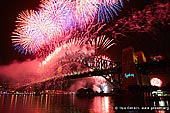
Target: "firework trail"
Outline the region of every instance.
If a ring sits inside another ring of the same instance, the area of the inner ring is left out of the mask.
[[[44,0],[40,6],[40,9],[37,11],[25,11],[20,14],[17,19],[17,27],[13,33],[14,35],[12,41],[17,50],[22,53],[31,53],[35,54],[37,51],[41,53],[45,52],[49,49],[51,53],[47,52],[47,57],[43,61],[40,66],[40,71],[44,72],[42,78],[51,78],[51,76],[62,76],[75,70],[76,71],[88,70],[89,72],[89,67],[85,66],[79,62],[88,57],[93,57],[97,54],[103,54],[99,51],[104,51],[116,43],[106,38],[100,34],[104,29],[106,24],[113,20],[118,16],[124,5],[124,2],[121,0],[91,0],[87,1],[79,0],[68,0],[66,3],[66,0],[54,0],[50,1]],[[157,6],[152,13],[149,5],[145,10],[136,12],[131,16],[120,19],[116,22],[114,26],[105,30],[105,31],[110,33],[114,39],[120,35],[123,37],[126,37],[125,33],[131,31],[146,32],[155,31],[155,24],[157,25],[158,19],[162,25],[169,22],[169,16],[167,12],[169,11],[169,4],[161,5],[163,4],[157,4],[153,6]],[[103,25],[99,26],[100,21]],[[96,26],[92,27],[89,25],[94,25]],[[158,8],[164,6],[164,8]],[[95,40],[98,43],[94,43]],[[49,71],[47,73],[47,67]],[[158,10],[162,9],[162,11]],[[99,36],[99,38],[96,37]]]
[[[46,14],[46,16],[52,18],[54,22],[53,24],[59,25],[56,23],[60,23],[60,24],[64,26],[62,27],[66,30],[67,30],[74,26],[75,24],[75,20],[74,20],[72,7],[71,7],[72,5],[70,0],[44,0],[40,1],[43,3],[40,4],[41,12],[42,12]]]
[[[72,7],[74,11],[73,14],[75,17],[76,23],[78,27],[83,28],[87,25],[92,22],[95,15],[94,15],[98,7],[98,0],[76,0],[72,2]]]
[[[111,20],[115,20],[118,15],[118,14],[122,9],[124,5],[123,1],[121,0],[116,1],[118,0],[107,0],[105,1],[100,3],[100,6],[99,4],[98,9],[96,15],[95,15],[97,19],[97,22],[107,23],[111,21]]]
[[[164,4],[157,2],[156,3],[152,4],[146,6],[144,10],[140,11],[135,11],[127,16],[121,18],[117,20],[116,21],[113,25],[104,30],[107,34],[112,34],[111,38],[112,37],[114,37],[115,41],[117,40],[118,43],[126,43],[130,41],[131,33],[133,34],[137,33],[147,33],[147,35],[153,39],[158,41],[159,37],[159,32],[162,30],[163,26],[168,25],[170,20],[170,7],[169,9],[170,3],[166,3]],[[132,36],[135,37],[137,36]]]
[[[44,13],[32,11],[27,11],[22,13],[21,13],[18,18],[18,21],[17,21],[19,24],[17,28],[17,29],[12,33],[16,35],[11,37],[15,37],[12,41],[18,50],[22,52],[21,53],[25,52],[26,53],[31,53],[36,54],[34,53],[44,45],[50,43],[48,42],[55,39],[55,40],[59,39],[57,38],[63,35],[62,34],[63,29],[61,24],[59,23],[53,23],[56,21],[54,21]]]
[[[82,54],[94,56],[95,55],[101,54],[101,50],[103,52],[107,50],[109,48],[115,44],[113,39],[111,41],[108,37],[104,36],[101,36],[97,37],[97,38],[85,41],[84,38],[81,37],[79,38],[76,37],[62,43],[60,47],[57,47],[53,53],[46,57],[46,58],[43,62],[42,64],[46,64],[46,62],[51,61],[51,58],[61,58],[63,56],[68,56],[70,54],[78,52],[82,52]],[[59,54],[60,50],[61,52],[62,50],[63,54]],[[63,51],[64,49],[64,52]]]
[[[102,54],[100,53],[101,51],[103,52],[107,49],[112,46],[114,42],[107,37],[103,36],[101,36],[94,39],[93,39],[86,41],[81,36],[80,38],[76,38],[76,37],[62,43],[61,46],[56,48],[55,51],[48,55],[40,65],[40,71],[42,71],[42,73],[47,73],[50,75],[54,76],[60,76],[64,74],[68,74],[73,69],[70,69],[69,63],[75,62],[77,66],[78,67],[76,71],[79,71],[83,69],[87,69],[90,67],[86,66],[85,68],[81,67],[85,64],[87,64],[87,62],[82,63],[88,58],[92,58],[96,56]],[[58,73],[56,74],[54,69],[59,68],[64,65],[65,65],[65,68],[61,67],[66,71],[62,71],[62,73]],[[110,59],[104,56],[103,57],[99,56],[97,56],[105,60],[109,60],[112,61]],[[43,71],[47,71],[46,69],[48,66],[48,73]],[[46,75],[48,74],[44,74]]]
[[[93,23],[95,20],[96,15],[97,17],[97,22],[108,22],[111,20],[115,19],[115,16],[118,16],[118,12],[120,12],[124,5],[124,2],[121,0],[82,0],[49,0],[51,1],[44,0],[40,6],[41,8],[45,10],[45,12],[49,14],[49,16],[51,16],[55,18],[55,15],[57,15],[57,11],[60,10],[64,20],[64,25],[68,27],[65,28],[76,27],[83,29],[81,28],[86,28],[87,25],[89,25],[89,23]]]
[[[39,66],[38,72],[42,75],[38,80],[46,80],[52,77],[61,77],[68,73],[88,71],[97,67],[89,67],[87,62],[85,62],[86,59],[93,58],[97,59],[99,57],[106,60],[107,58],[100,55],[109,48],[115,44],[114,39],[110,39],[104,35],[98,35],[103,30],[108,22],[112,20],[116,17],[123,7],[123,1],[119,0],[57,0],[42,0],[40,6],[37,11],[32,10],[30,11],[22,11],[17,18],[17,23],[15,31],[13,32],[13,36],[12,42],[18,51],[22,53],[29,54],[33,54],[39,56],[41,60],[44,59]],[[102,23],[101,25],[97,23]]]
[[[19,52],[27,54],[28,53],[32,53],[34,54],[42,48],[47,45],[51,44],[51,42],[55,42],[52,44],[54,45],[59,42],[67,39],[64,38],[66,37],[65,32],[69,31],[69,32],[73,29],[71,28],[82,29],[86,29],[88,25],[89,25],[94,22],[96,17],[97,17],[97,22],[108,22],[116,18],[114,17],[119,15],[118,14],[117,12],[120,12],[122,7],[123,7],[123,1],[121,0],[68,0],[42,0],[39,8],[38,11],[32,11],[34,10],[22,12],[17,18],[17,23],[19,23],[15,26],[17,27],[13,33],[13,37],[12,41],[14,45]]]
[[[41,8],[37,11],[32,11],[34,10],[29,11],[27,10],[23,12],[17,17],[17,21],[15,22],[19,23],[15,26],[17,27],[13,33],[15,35],[11,36],[13,37],[12,41],[14,44],[14,45],[19,52],[27,54],[28,53],[32,53],[34,54],[45,45],[48,45],[52,43],[50,42],[59,42],[60,40],[64,40],[60,37],[64,37],[64,31],[65,27],[63,27],[67,24],[63,24],[65,20],[64,19],[63,15],[65,15],[70,11],[65,9],[66,7],[65,3],[61,1],[52,0],[51,2],[49,1],[45,1],[41,2],[44,3],[40,5]]]
[[[76,22],[76,26],[80,27],[81,28],[86,28],[89,24],[90,23],[95,23],[93,22],[97,21],[97,23],[103,22],[101,23],[107,23],[112,20],[113,20],[118,16],[118,12],[120,12],[124,6],[124,2],[121,0],[74,0],[75,1],[71,2],[72,4],[72,8],[74,9],[73,14],[75,17]]]

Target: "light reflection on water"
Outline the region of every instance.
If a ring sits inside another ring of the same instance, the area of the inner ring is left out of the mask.
[[[102,98],[100,97],[94,97],[91,108],[92,110],[90,111],[94,111],[91,113],[110,113],[114,111],[113,108],[114,104],[113,106],[113,103],[111,103],[111,98],[107,96],[103,97]]]
[[[123,106],[127,105],[132,106],[144,106],[145,101],[140,101],[143,100],[138,97],[133,96],[129,97],[125,96],[114,97],[110,96],[106,96],[86,97],[78,97],[73,94],[61,95],[63,94],[59,95],[42,95],[38,96],[28,95],[0,95],[0,113],[123,113],[143,113],[144,111],[138,112],[140,111],[129,110],[125,110],[121,111],[115,110],[115,106]],[[169,102],[167,101],[160,101],[156,103],[153,102],[153,107],[156,106],[169,106]],[[170,110],[155,110],[149,111],[149,110],[146,112],[153,113],[169,113],[170,111]]]

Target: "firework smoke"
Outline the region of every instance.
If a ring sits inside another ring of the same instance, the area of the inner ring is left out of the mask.
[[[94,76],[96,77],[89,77],[81,79],[77,79],[79,80],[77,81],[76,82],[72,84],[68,90],[71,91],[76,92],[78,89],[83,88],[91,88],[96,92],[100,93],[102,92],[106,93],[110,92],[113,87],[105,80],[107,79],[103,79],[105,78],[98,76]]]
[[[48,78],[48,77],[66,74],[72,71],[70,67],[73,63],[69,63],[74,61],[74,66],[78,68],[74,71],[81,70],[86,70],[88,67],[82,68],[82,63],[75,62],[75,58],[80,61],[84,58],[89,57],[93,57],[97,54],[103,54],[100,51],[108,50],[107,49],[116,43],[112,41],[119,36],[123,37],[127,37],[125,34],[130,31],[145,32],[150,32],[155,35],[160,27],[156,27],[159,25],[163,26],[165,23],[169,23],[169,7],[169,3],[163,4],[155,4],[154,7],[147,6],[143,11],[137,11],[133,14],[128,17],[121,18],[112,26],[104,30],[106,24],[104,23],[108,23],[116,18],[120,13],[125,3],[121,0],[67,0],[42,0],[40,7],[37,11],[25,11],[20,14],[17,18],[17,24],[15,29],[12,41],[17,50],[22,53],[32,53],[41,57],[45,58],[40,64],[40,65],[36,63],[35,67],[38,71],[33,69],[32,68],[33,72],[28,71],[29,74],[26,74],[22,71],[16,71],[16,75],[12,73],[13,69],[21,66],[27,68],[21,63],[15,63],[18,65],[10,64],[11,68],[9,68],[11,77],[19,75],[29,76],[34,74],[34,72],[39,72],[44,73],[44,78]],[[111,34],[112,40],[104,37],[105,36],[100,34],[104,31]],[[3,66],[1,74],[5,74],[2,72],[8,72],[8,68]],[[91,27],[95,22],[96,26]],[[21,68],[22,69],[25,71],[25,69]],[[102,23],[101,25],[98,23]]]
[[[98,34],[102,28],[104,24],[97,29],[90,28],[91,30],[88,28],[95,23],[106,23],[112,20],[114,20],[123,7],[123,0],[103,0],[105,1],[97,0],[42,0],[40,5],[37,11],[22,11],[17,18],[17,23],[15,31],[13,32],[13,36],[12,42],[18,51],[22,53],[29,54],[33,54],[39,56],[42,61],[38,66],[36,65],[35,69],[38,69],[34,72],[40,73],[41,77],[40,79],[45,79],[56,76],[60,77],[73,71],[82,71],[90,68],[85,66],[81,61],[87,58],[96,56],[103,54],[103,52],[115,44],[113,41],[115,39],[110,39],[103,35],[99,36]],[[69,67],[74,67],[73,69]],[[30,73],[30,75],[35,73]]]
[[[15,61],[9,65],[5,66],[0,66],[0,75],[4,77],[11,78],[13,81],[12,82],[16,81],[15,82],[13,87],[17,87],[16,85],[16,83],[19,83],[17,85],[20,86],[20,85],[29,83],[34,81],[38,79],[39,78],[41,78],[41,74],[39,73],[38,72],[39,63],[41,63],[37,60],[28,60],[24,62],[19,62]]]
[[[112,46],[115,43],[111,42],[114,40],[108,40],[110,39],[104,36],[102,36],[95,39],[90,39],[92,40],[85,41],[84,38],[79,38],[81,39],[75,38],[71,39],[66,42],[63,42],[60,47],[56,48],[54,52],[48,55],[45,59],[41,64],[40,66],[42,70],[42,71],[46,69],[48,66],[48,70],[47,72],[41,72],[46,74],[44,75],[48,75],[45,73],[47,73],[54,76],[57,73],[53,73],[55,72],[54,69],[61,67],[63,65],[68,65],[68,67],[69,67],[68,63],[73,62],[77,62],[81,64],[83,60],[84,60],[90,57],[94,57],[94,56],[102,53],[97,52],[97,50],[100,51],[104,52],[104,50],[105,50]],[[67,70],[67,73],[61,73],[58,75],[70,73],[70,69],[66,69],[66,67],[65,66],[65,70]],[[80,69],[76,70],[78,71],[82,70]],[[81,65],[80,67],[82,67]],[[52,69],[53,71],[51,71]],[[53,72],[51,73],[49,72]]]

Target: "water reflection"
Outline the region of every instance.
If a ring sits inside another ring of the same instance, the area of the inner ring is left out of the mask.
[[[92,106],[89,106],[92,108],[90,108],[92,112],[93,110],[93,113],[113,113],[113,106],[114,106],[112,102],[111,104],[111,97],[107,96],[103,97],[102,98],[100,97],[95,97],[93,101]]]
[[[119,110],[115,110],[115,106],[121,107],[122,106],[148,106],[153,107],[153,110],[151,111],[148,110],[149,113],[166,113],[170,112],[169,107],[169,101],[167,100],[153,101],[146,105],[145,101],[137,96],[132,96],[127,98],[127,96],[99,96],[88,98],[90,97],[77,97],[73,94],[61,95],[63,94],[59,95],[42,95],[38,96],[28,95],[0,95],[0,113],[118,113],[122,112],[125,113],[143,113],[143,112],[147,113],[148,112],[137,110],[125,110],[121,111]],[[160,109],[155,109],[159,107],[163,107]]]
[[[165,112],[169,111],[169,104],[168,100],[159,100],[158,102],[154,101],[154,106],[158,108],[159,109],[154,111],[157,113],[167,113]]]

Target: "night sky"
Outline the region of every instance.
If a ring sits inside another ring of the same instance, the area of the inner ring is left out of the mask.
[[[0,34],[0,65],[4,65],[9,64],[14,60],[23,61],[31,57],[32,56],[24,55],[23,55],[14,50],[14,49],[12,46],[11,39],[12,31],[14,31],[16,18],[19,13],[24,10],[36,9],[39,6],[37,5],[41,2],[38,0],[5,0],[5,3],[3,0],[3,3],[0,3],[2,5],[0,11],[1,11],[0,26],[1,31]],[[109,52],[113,58],[113,59],[118,60],[119,60],[121,52],[121,49],[128,46],[132,46],[136,49],[134,50],[142,50],[148,56],[153,55],[157,55],[160,53],[161,53],[167,56],[170,56],[170,48],[169,44],[170,40],[169,33],[170,29],[169,27],[165,27],[162,31],[160,36],[157,38],[160,40],[156,40],[152,38],[151,38],[145,34],[131,34],[133,35],[131,36],[136,38],[125,39],[121,40],[118,44],[118,45],[109,49]],[[137,2],[135,2],[132,0],[134,2],[131,2],[133,5],[139,8],[142,8],[145,4],[145,2],[141,2],[141,0],[140,0]]]
[[[0,27],[1,30],[0,35],[0,64],[8,64],[12,62],[13,60],[17,60],[22,61],[30,57],[30,56],[21,55],[21,54],[16,51],[15,52],[11,42],[11,38],[12,32],[13,32],[15,28],[15,24],[16,18],[21,11],[27,10],[34,9],[38,6],[39,2],[39,0],[6,0],[0,3],[2,6],[0,8],[1,8],[0,12],[1,10]]]

